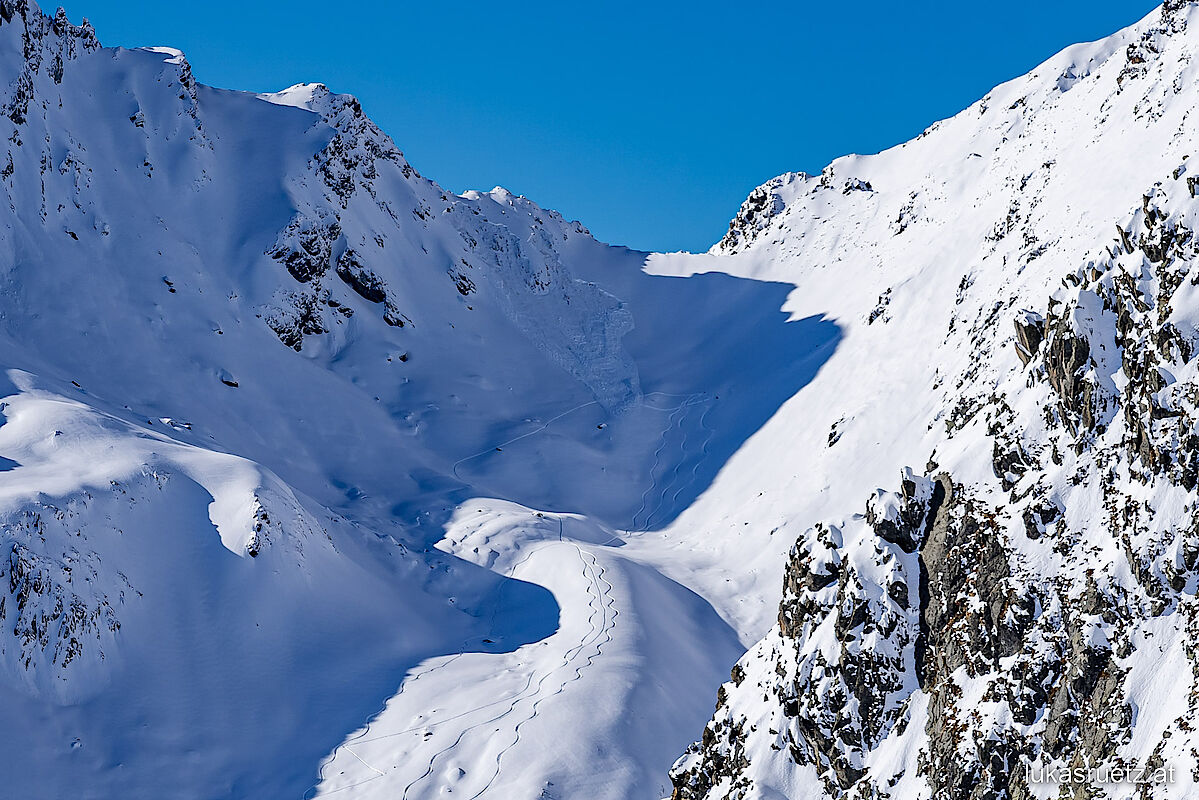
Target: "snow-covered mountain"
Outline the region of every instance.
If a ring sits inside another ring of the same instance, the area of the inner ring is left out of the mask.
[[[1190,798],[1199,795],[1199,600],[1199,458],[1196,344],[1199,340],[1198,201],[1199,11],[1193,2],[1169,2],[1142,22],[1104,41],[1072,47],[907,144],[876,156],[840,159],[818,176],[784,175],[755,191],[710,259],[732,274],[794,282],[794,314],[826,313],[845,331],[837,350],[816,378],[763,430],[803,460],[761,450],[760,464],[803,464],[808,477],[790,505],[805,525],[788,558],[777,624],[738,664],[718,694],[716,715],[673,771],[676,798],[1013,798],[1046,797]],[[1111,766],[1149,767],[1142,782],[1104,783]],[[776,468],[759,472],[758,491],[779,491]]]
[[[502,190],[456,196],[420,176],[352,99],[309,84],[262,97],[201,86],[179,51],[103,49],[90,27],[9,0],[0,3],[0,178],[8,208],[0,225],[0,457],[0,768],[14,797],[297,797],[331,793],[412,798],[442,795],[654,797],[669,793],[668,767],[705,721],[714,689],[759,630],[742,636],[690,581],[662,531],[711,483],[722,465],[813,374],[836,343],[838,326],[819,317],[791,323],[780,309],[791,287],[717,274],[688,279],[644,273],[646,255],[596,243],[583,227]],[[723,585],[719,553],[687,556]],[[763,560],[775,584],[779,554]]]
[[[1058,795],[1029,769],[1134,759],[1173,769],[1173,782],[1138,788],[1136,797],[1190,798],[1198,792],[1199,530],[1196,225],[1199,9],[1176,1],[1111,39],[1069,49],[912,142],[877,156],[841,158],[818,176],[787,174],[756,190],[709,254],[645,254],[596,242],[584,227],[501,189],[455,196],[419,174],[351,97],[309,84],[262,96],[203,87],[175,49],[103,49],[92,30],[23,0],[0,0],[0,182],[9,205],[0,225],[0,756],[6,794],[31,798],[529,798],[605,800],[831,797],[972,799]]]

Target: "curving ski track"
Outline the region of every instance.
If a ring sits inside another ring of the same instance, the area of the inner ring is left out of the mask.
[[[671,411],[667,426],[662,432],[659,444],[654,453],[654,460],[649,473],[650,485],[643,491],[641,505],[631,520],[631,530],[637,532],[649,532],[654,517],[663,508],[667,492],[677,479],[684,463],[687,459],[687,443],[690,436],[682,423],[687,418],[689,408],[703,404],[707,405],[699,421],[699,427],[708,433],[692,471],[693,480],[711,442],[713,431],[705,426],[705,421],[712,406],[711,398],[704,392],[687,395],[669,395],[662,393],[654,393],[662,396],[686,398],[674,409],[656,409],[653,405],[646,406],[661,411]],[[662,479],[655,476],[672,432],[677,427],[681,434],[679,445],[680,456],[665,483],[665,488],[659,491]],[[658,501],[645,517],[639,528],[637,519],[646,512],[649,499],[657,495]],[[672,502],[678,498],[690,482],[683,482],[672,497]],[[676,420],[675,415],[682,412]]]
[[[612,641],[612,628],[619,613],[611,596],[612,586],[595,556],[564,538],[562,518],[558,517],[558,541],[531,548],[529,553],[508,571],[510,578],[514,577],[520,566],[546,547],[568,542],[578,556],[588,596],[588,631],[564,653],[560,663],[538,675],[538,669],[530,669],[523,685],[515,693],[447,717],[379,736],[371,736],[372,726],[392,701],[391,697],[359,734],[341,745],[321,766],[317,783],[303,796],[307,800],[325,779],[326,770],[335,762],[337,750],[344,750],[365,767],[376,773],[370,778],[323,792],[321,796],[334,795],[387,777],[387,772],[362,758],[353,747],[435,728],[501,704],[506,704],[501,712],[463,728],[453,741],[430,756],[423,772],[406,785],[401,795],[402,800],[423,795],[421,785],[435,773],[439,761],[456,750],[472,732],[505,719],[518,712],[521,705],[532,701],[527,713],[511,727],[512,739],[497,755],[495,769],[484,786],[471,796],[473,800],[487,792],[499,776],[502,759],[520,740],[521,728],[538,716],[540,706],[545,700],[563,693],[569,685],[581,679],[584,671],[602,655],[604,646]],[[411,677],[400,688],[401,693],[414,683],[438,671],[446,669],[467,653],[466,645],[474,639],[467,641],[458,654]],[[545,685],[565,670],[570,670],[570,676],[550,688]],[[493,609],[498,607],[498,597]]]
[[[337,794],[375,781],[386,776],[385,772],[366,761],[353,749],[353,745],[361,745],[396,737],[445,724],[502,702],[503,698],[473,709],[433,722],[376,737],[368,738],[375,721],[385,712],[394,696],[385,700],[379,710],[369,718],[366,725],[360,733],[338,746],[320,766],[316,783],[304,793],[302,800],[311,800],[318,791],[320,796]],[[400,695],[414,683],[436,672],[446,669],[469,652],[470,644],[490,637],[494,630],[495,619],[504,592],[520,567],[530,559],[541,548],[534,548],[509,570],[508,579],[501,582],[495,591],[496,595],[489,620],[489,635],[472,637],[464,641],[460,650],[447,660],[406,678],[400,686]],[[377,774],[370,778],[320,793],[319,786],[324,782],[326,770],[335,762],[337,751],[345,750],[358,761]],[[561,523],[559,519],[559,535],[561,535]],[[528,683],[520,691],[527,689]]]
[[[592,559],[589,565],[584,552],[577,544],[570,542],[582,564],[582,575],[589,580],[588,592],[590,613],[588,617],[589,630],[579,642],[567,651],[561,664],[541,675],[531,693],[527,691],[536,672],[532,670],[525,685],[510,703],[503,713],[465,728],[451,744],[434,754],[424,772],[405,787],[401,800],[407,800],[412,789],[433,774],[437,760],[455,750],[469,732],[503,719],[516,711],[518,706],[526,700],[533,699],[529,714],[513,726],[514,739],[497,756],[496,769],[483,788],[471,796],[471,800],[479,797],[489,789],[499,774],[500,761],[520,740],[520,728],[537,716],[539,706],[548,698],[561,694],[569,684],[581,678],[583,669],[591,665],[602,652],[603,645],[611,641],[611,628],[618,613],[610,595],[612,587],[603,577],[604,569],[599,566],[593,554],[586,553]],[[542,691],[544,684],[554,675],[574,665],[573,675],[548,694]],[[594,644],[595,652],[586,656],[585,663],[576,664],[584,650]],[[559,537],[562,541],[562,521],[559,516]],[[598,626],[595,621],[597,614],[601,617]],[[606,589],[599,587],[602,581]],[[464,712],[468,714],[480,709]]]
[[[579,405],[567,410],[550,419],[534,430],[500,443],[495,446],[458,460],[452,466],[451,471],[455,478],[462,480],[458,472],[459,467],[464,463],[481,457],[514,443],[538,434],[542,432],[555,422],[575,412],[587,407],[599,404],[594,400]]]

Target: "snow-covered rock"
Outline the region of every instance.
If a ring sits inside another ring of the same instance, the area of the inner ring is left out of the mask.
[[[1139,24],[1102,42],[1072,47],[914,141],[876,156],[844,158],[773,205],[768,216],[743,212],[715,253],[738,253],[734,273],[790,278],[797,285],[796,313],[818,307],[846,326],[846,341],[805,391],[835,407],[810,422],[834,427],[821,472],[862,497],[821,504],[833,514],[801,533],[787,563],[778,623],[735,667],[703,736],[674,767],[675,800],[802,797],[865,798],[1192,797],[1196,790],[1199,741],[1192,728],[1199,692],[1196,450],[1196,221],[1195,56],[1199,51],[1199,6],[1171,1]],[[1149,769],[1141,783],[1104,781],[1105,769],[1134,763]],[[877,483],[899,493],[869,490],[857,477],[877,466],[906,474]],[[794,184],[784,177],[751,196],[764,199]],[[871,192],[838,190],[841,179],[869,181]],[[1064,783],[1046,779],[1055,769],[1076,771]],[[791,446],[816,449],[815,435]]]

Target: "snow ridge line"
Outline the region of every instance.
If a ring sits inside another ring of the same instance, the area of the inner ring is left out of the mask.
[[[593,553],[587,551],[586,556],[592,560],[589,567],[584,557],[584,551],[576,544],[572,542],[583,563],[583,573],[589,577],[595,592],[592,597],[600,602],[601,620],[601,628],[596,632],[593,626],[595,652],[588,655],[584,664],[574,666],[574,677],[570,678],[550,694],[541,696],[533,703],[530,715],[518,723],[514,729],[515,739],[497,755],[495,771],[485,786],[472,796],[469,800],[477,800],[489,789],[500,774],[502,758],[520,742],[520,729],[538,715],[538,708],[545,700],[563,693],[569,684],[581,680],[584,670],[592,665],[602,654],[604,645],[612,642],[612,630],[620,611],[615,608],[610,594],[613,588],[610,582],[604,577],[606,570],[599,565]],[[598,641],[599,633],[603,633],[603,641]],[[605,585],[606,589],[600,588],[600,581]],[[561,518],[559,519],[561,537]],[[607,611],[612,612],[609,618]]]

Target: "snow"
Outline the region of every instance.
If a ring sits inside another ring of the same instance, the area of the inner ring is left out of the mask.
[[[820,520],[836,520],[826,563],[854,563],[874,602],[916,556],[878,562],[860,512],[895,517],[897,480],[917,477],[931,457],[958,480],[994,486],[989,439],[975,425],[956,438],[944,435],[956,399],[1022,384],[1010,323],[1041,320],[1049,294],[1078,305],[1077,325],[1115,349],[1111,320],[1096,296],[1060,286],[1061,277],[1101,251],[1153,183],[1166,179],[1189,155],[1199,25],[1163,44],[1172,73],[1117,84],[1125,50],[1154,18],[1102,42],[1070,48],[914,141],[876,156],[846,156],[817,176],[788,172],[751,195],[736,231],[707,254],[647,254],[597,243],[583,226],[503,189],[454,195],[419,175],[351,97],[312,83],[258,96],[196,85],[182,52],[85,48],[50,30],[37,52],[70,54],[58,83],[49,56],[29,74],[34,93],[27,123],[0,117],[0,166],[9,212],[0,228],[0,359],[8,377],[0,429],[0,567],[23,546],[52,582],[30,610],[75,597],[101,624],[81,627],[82,654],[66,664],[49,648],[0,637],[0,730],[27,732],[0,751],[0,766],[15,794],[91,797],[277,797],[660,798],[670,793],[667,771],[709,719],[718,688],[747,648],[772,649],[785,559],[799,536]],[[887,735],[864,763],[898,779],[894,797],[926,797],[928,784],[912,769],[927,720],[927,696],[906,686],[907,735]],[[1138,708],[1185,666],[1181,626],[1162,622],[1163,655],[1127,665]],[[820,791],[814,769],[789,769],[764,750],[755,754],[756,798],[797,797]],[[0,63],[7,104],[27,67],[20,22],[0,25]],[[1103,512],[1094,486],[1059,486],[1069,524],[1083,529]],[[1016,554],[1042,575],[1082,569],[1014,536]],[[1143,713],[1128,753],[1142,753],[1170,721]],[[1121,365],[1101,360],[1097,379],[1116,392]],[[1153,506],[1178,519],[1188,502],[1162,493]],[[1176,325],[1196,331],[1195,302],[1175,307]],[[1120,563],[1116,543],[1096,543],[1095,564]],[[813,651],[835,651],[830,624],[807,643]],[[746,713],[767,728],[772,708],[755,700]],[[1031,405],[1012,411],[1029,432],[1039,430]]]
[[[712,485],[722,466],[836,350],[838,327],[818,317],[790,322],[780,310],[790,286],[713,274],[687,281],[643,272],[646,255],[596,243],[583,227],[502,190],[456,197],[418,175],[348,97],[311,84],[259,96],[196,85],[177,50],[77,49],[29,11],[29,24],[0,24],[0,68],[14,76],[26,68],[23,36],[40,52],[71,51],[58,84],[48,57],[30,72],[34,93],[27,123],[1,121],[14,169],[2,182],[12,212],[0,230],[0,333],[8,375],[0,450],[13,465],[0,479],[0,568],[15,576],[7,555],[28,547],[35,573],[51,577],[21,609],[26,618],[77,601],[89,623],[55,629],[46,645],[9,638],[17,594],[8,593],[0,726],[29,732],[0,755],[14,793],[107,797],[303,796],[374,778],[363,792],[432,797],[450,782],[493,797],[522,792],[619,797],[667,792],[667,769],[711,710],[712,694],[758,629],[739,629],[698,590],[738,574],[714,552],[683,545],[663,532]],[[339,275],[348,251],[385,286],[386,302],[374,303]],[[297,298],[315,298],[323,333],[302,332],[299,352],[276,332],[298,318]],[[423,714],[434,735],[365,740],[403,730]],[[774,590],[779,567],[762,554],[763,582]],[[744,600],[764,619],[772,599],[749,595]],[[82,646],[67,664],[56,638]]]

